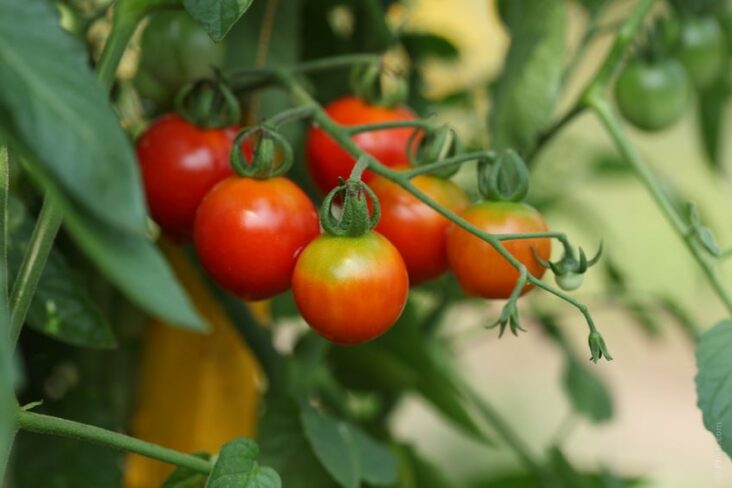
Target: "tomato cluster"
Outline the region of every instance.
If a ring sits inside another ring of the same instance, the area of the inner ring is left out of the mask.
[[[199,129],[177,115],[162,116],[141,135],[137,147],[150,213],[164,233],[179,241],[192,238],[202,266],[216,283],[245,300],[263,300],[291,288],[297,305],[305,321],[323,337],[340,344],[357,344],[380,336],[397,321],[405,305],[410,287],[437,277],[452,269],[466,294],[488,298],[509,298],[519,276],[515,266],[486,242],[454,224],[434,208],[390,180],[366,173],[362,176],[371,183],[366,192],[380,207],[379,221],[372,202],[370,211],[363,192],[346,194],[343,179],[350,175],[355,161],[322,130],[313,126],[307,138],[308,167],[318,187],[325,193],[343,193],[344,213],[350,198],[363,199],[364,214],[373,224],[357,233],[335,233],[320,219],[312,202],[294,182],[282,176],[241,176],[234,173],[229,162],[232,151],[241,151],[249,166],[259,151],[237,138],[237,128]],[[545,232],[547,228],[540,214],[527,204],[484,201],[471,205],[466,192],[447,178],[424,174],[412,179],[412,185],[443,208],[457,214],[479,229],[489,233]],[[414,131],[410,128],[389,128],[353,135],[355,143],[387,165],[402,170],[408,163],[407,147]],[[327,112],[341,124],[356,125],[415,118],[410,109],[375,107],[351,96],[328,105]],[[504,241],[505,249],[535,277],[541,277],[545,269],[537,259],[549,260],[551,242],[547,237]],[[329,207],[336,199],[329,195],[320,216],[334,218]]]

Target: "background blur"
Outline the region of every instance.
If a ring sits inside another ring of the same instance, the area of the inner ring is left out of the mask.
[[[478,388],[539,451],[548,446],[563,424],[565,453],[580,467],[595,470],[607,466],[624,475],[648,478],[650,487],[732,487],[732,464],[703,426],[693,382],[696,371],[693,345],[669,316],[659,316],[657,337],[650,337],[628,313],[596,298],[604,277],[598,272],[590,272],[577,297],[589,304],[616,360],[591,366],[607,381],[615,401],[615,418],[609,423],[594,427],[581,418],[563,423],[571,409],[558,384],[562,372],[561,353],[534,327],[517,339],[509,334],[499,341],[496,334],[479,332],[489,312],[486,305],[469,305],[452,311],[442,332],[457,335],[458,360]],[[607,254],[627,273],[628,287],[640,297],[661,291],[691,312],[704,328],[710,327],[725,314],[701,278],[698,269],[640,184],[630,176],[592,176],[588,170],[589,162],[616,154],[608,138],[592,115],[582,116],[564,130],[541,156],[535,170],[534,193],[558,185],[565,193],[560,211],[547,213],[551,228],[564,230],[585,249],[594,249],[602,238]],[[437,94],[463,86],[479,86],[496,74],[507,46],[507,38],[496,18],[492,0],[414,0],[401,14],[411,29],[435,31],[453,42],[462,51],[457,65],[436,62],[425,77],[434,84],[427,90]],[[626,127],[643,155],[658,173],[687,200],[696,202],[724,248],[732,241],[730,181],[713,173],[705,162],[696,133],[693,109],[680,124],[659,135],[643,134]],[[403,438],[415,441],[423,454],[439,463],[456,479],[469,479],[487,466],[511,468],[513,461],[511,454],[486,449],[465,439],[440,423],[428,408],[417,400],[404,403],[394,425]],[[565,109],[602,58],[612,37],[608,34],[592,45],[557,113]],[[575,48],[585,20],[579,7],[570,9],[569,53]],[[577,333],[584,327],[581,317],[559,303],[563,328]],[[465,131],[481,130],[472,114],[451,113]],[[597,232],[572,217],[572,208],[594,216]],[[607,14],[620,17],[633,3],[620,1]],[[584,333],[569,334],[577,350],[585,351]],[[732,158],[732,144],[726,144],[723,160],[727,169]],[[548,306],[557,305],[553,297],[541,296],[539,301]],[[459,313],[461,330],[451,330]]]

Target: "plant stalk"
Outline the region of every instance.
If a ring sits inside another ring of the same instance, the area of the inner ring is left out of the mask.
[[[119,450],[135,453],[167,463],[188,468],[203,474],[211,473],[212,463],[198,457],[156,445],[122,434],[82,423],[22,410],[18,410],[17,415],[17,421],[20,428],[26,431],[80,440]]]

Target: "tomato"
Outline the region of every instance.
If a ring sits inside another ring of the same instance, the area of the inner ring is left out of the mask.
[[[358,344],[376,338],[388,330],[398,319],[406,303],[409,286],[408,274],[403,260],[396,248],[385,238],[376,232],[371,231],[359,237],[346,237],[322,235],[308,245],[298,259],[293,275],[292,288],[296,304],[305,321],[320,335],[333,342],[346,345]]]
[[[653,63],[649,63],[640,59],[635,59],[627,64],[620,75],[615,86],[615,95],[618,106],[624,118],[638,128],[648,131],[656,131],[669,127],[680,119],[686,110],[690,96],[690,90],[688,78],[681,63],[674,59],[667,59]]]
[[[338,185],[338,177],[348,178],[356,161],[326,133],[320,128],[312,127],[307,138],[307,161],[310,174],[317,187],[325,194]],[[347,96],[330,103],[325,109],[327,113],[334,121],[346,126],[416,119],[415,113],[405,107],[387,108],[368,104],[356,97]],[[356,144],[385,165],[391,167],[408,164],[407,143],[413,131],[413,128],[394,128],[360,133],[352,136]],[[367,183],[374,175],[367,170],[362,179]]]
[[[712,17],[699,17],[685,20],[681,28],[681,48],[680,57],[694,85],[699,88],[706,88],[719,79],[722,71],[726,66],[726,49],[724,36],[717,20]]]
[[[212,129],[200,129],[176,114],[168,114],[157,119],[143,133],[137,141],[136,149],[150,214],[164,232],[177,241],[187,241],[192,235],[196,209],[205,195],[217,183],[234,173],[228,161],[233,141],[236,135],[236,128]],[[246,141],[243,146],[244,155],[251,158],[251,146]]]
[[[448,230],[447,247],[448,261],[464,292],[469,295],[487,298],[508,298],[512,292],[519,277],[519,272],[487,242],[451,223]],[[542,216],[532,207],[526,204],[511,202],[481,202],[468,207],[460,216],[483,231],[494,234],[502,234],[546,232],[548,228]],[[551,240],[547,238],[504,240],[504,246],[515,258],[526,266],[528,272],[538,278],[543,276],[545,269],[536,259],[532,253],[532,248],[541,259],[549,260],[551,252]],[[531,289],[531,285],[526,285],[522,291],[522,295]]]
[[[142,96],[155,102],[159,108],[166,109],[170,107],[177,92],[185,84],[199,78],[214,76],[213,67],[221,67],[224,63],[225,45],[211,40],[207,33],[190,15],[183,11],[159,11],[151,14],[150,20],[142,35],[140,61],[134,82],[136,87]]]
[[[205,197],[197,212],[194,231],[194,244],[202,265],[218,284],[245,300],[258,300],[274,296],[288,289],[297,257],[304,247],[319,234],[319,226],[316,209],[302,190],[289,179],[278,177],[264,180],[242,177],[230,177],[217,184]]]
[[[382,177],[375,177],[370,185],[377,196],[381,206],[381,217],[375,229],[382,234],[398,249],[404,260],[409,273],[410,285],[415,285],[438,276],[446,271],[448,267],[446,247],[446,235],[449,221],[430,207],[396,184]],[[469,200],[465,192],[458,186],[449,180],[429,175],[420,175],[411,180],[416,187],[448,210],[459,213],[468,206]]]

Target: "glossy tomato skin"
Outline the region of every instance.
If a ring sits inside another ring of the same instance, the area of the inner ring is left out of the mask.
[[[449,263],[466,295],[494,299],[510,297],[520,273],[488,243],[451,223],[448,230],[447,249]],[[467,208],[461,215],[466,220],[486,232],[496,234],[546,232],[548,228],[542,216],[532,207],[526,204],[509,202],[479,202]],[[547,238],[502,241],[505,248],[516,258],[526,266],[529,273],[540,279],[546,270],[534,257],[531,251],[532,247],[538,256],[545,260],[550,259],[551,249],[551,240]],[[528,285],[522,290],[522,295],[530,290],[532,286]]]
[[[258,300],[268,298],[287,290],[290,286],[293,268],[300,252],[320,232],[316,209],[302,190],[290,180],[283,177],[277,177],[265,180],[250,178],[230,177],[217,184],[205,197],[198,210],[195,223],[194,240],[196,251],[203,266],[216,282],[239,297],[248,300]]]
[[[637,60],[629,62],[620,75],[615,86],[615,95],[618,106],[624,118],[640,129],[648,131],[656,131],[664,129],[672,125],[682,117],[687,108],[691,93],[691,87],[686,73],[682,64],[677,59],[667,59],[653,63]]]
[[[398,249],[404,260],[409,274],[410,284],[414,286],[427,280],[437,277],[446,271],[448,267],[446,243],[449,221],[427,205],[396,184],[384,178],[377,176],[370,184],[381,205],[381,217],[375,229],[382,234]],[[429,175],[419,175],[411,180],[416,187],[444,207],[456,213],[463,211],[469,204],[468,195],[458,186],[449,180]]]
[[[338,177],[347,178],[356,161],[319,127],[311,127],[307,139],[307,163],[310,174],[317,187],[325,194],[338,185]],[[368,104],[355,96],[346,96],[332,102],[325,107],[327,114],[336,122],[344,126],[369,124],[405,120],[412,120],[417,117],[411,110],[405,107],[387,108]],[[391,167],[408,164],[407,143],[413,131],[413,128],[398,128],[359,133],[352,137],[356,144],[385,165]],[[362,179],[367,183],[374,175],[367,170]]]
[[[408,294],[409,282],[405,265],[398,251],[386,238],[373,231],[359,237],[338,237],[325,234],[310,243],[300,255],[293,274],[292,289],[297,306],[304,319],[319,335],[333,342],[344,345],[353,345],[371,340],[383,334],[396,322],[404,308]]]
[[[167,235],[177,241],[187,241],[192,235],[196,210],[205,195],[216,183],[233,174],[229,161],[229,156],[237,128],[211,129],[201,129],[188,122],[176,114],[168,114],[157,119],[142,134],[137,141],[136,148],[149,210],[152,217]],[[245,154],[249,155],[250,151],[245,144]]]

